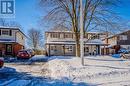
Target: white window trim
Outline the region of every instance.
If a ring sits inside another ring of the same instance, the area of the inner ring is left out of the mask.
[[[9,30],[1,30],[1,35],[9,36],[10,33]],[[3,31],[8,31],[8,34],[3,34]]]
[[[73,52],[73,46],[71,45],[66,45],[65,48],[67,51],[68,52]]]

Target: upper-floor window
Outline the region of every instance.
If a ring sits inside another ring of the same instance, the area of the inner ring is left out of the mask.
[[[24,39],[23,35],[22,37],[22,41]]]
[[[64,37],[65,35],[65,38],[73,38],[73,34],[67,33],[65,33]]]
[[[121,40],[127,40],[127,35],[120,35],[119,38]]]
[[[9,35],[9,30],[2,30],[2,35]]]
[[[12,30],[2,29],[0,29],[0,35],[5,35],[12,36]]]
[[[51,33],[51,38],[60,38],[60,34],[56,33]]]
[[[99,39],[99,34],[97,34],[87,33],[87,35],[86,33],[84,37],[88,39]]]

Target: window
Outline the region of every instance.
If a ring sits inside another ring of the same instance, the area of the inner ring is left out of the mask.
[[[119,39],[122,40],[127,40],[127,35],[120,35]]]
[[[12,52],[12,45],[7,45],[7,52]]]
[[[130,46],[129,45],[127,49],[130,50]]]
[[[89,48],[85,46],[84,48],[84,52],[89,52]]]
[[[24,39],[23,35],[22,37],[22,41]]]
[[[57,51],[56,46],[50,46],[50,49],[53,51]]]
[[[67,46],[65,46],[65,50],[68,52],[72,52],[73,50],[73,46],[69,45]]]
[[[73,38],[73,34],[67,33],[65,33],[65,38]]]
[[[60,38],[60,34],[58,33],[51,33],[51,38]]]
[[[2,30],[2,35],[9,35],[9,30]]]

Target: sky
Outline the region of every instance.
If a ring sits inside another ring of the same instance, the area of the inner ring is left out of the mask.
[[[38,24],[43,15],[45,15],[45,14],[44,10],[42,13],[40,9],[39,11],[38,3],[38,0],[15,0],[15,6],[16,4],[15,11],[16,9],[15,18],[11,19],[7,19],[9,20],[18,22],[21,26],[22,25],[23,28],[25,33],[26,34],[28,30],[29,29],[33,27],[34,28],[40,29],[40,28],[44,30],[48,28],[42,27]],[[130,21],[130,0],[121,0],[123,1],[122,4],[124,4],[119,7],[115,8],[114,7],[115,11],[117,11],[125,20]]]
[[[22,28],[26,34],[30,28],[40,28],[38,23],[40,22],[40,18],[43,18],[41,17],[43,13],[39,11],[42,11],[37,9],[39,8],[38,5],[38,0],[15,0],[15,18],[11,18],[6,20],[14,21],[18,22],[22,27]]]

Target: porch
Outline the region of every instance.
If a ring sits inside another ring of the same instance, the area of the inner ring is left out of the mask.
[[[49,56],[75,56],[76,54],[76,48],[75,44],[46,44],[46,49],[48,57]],[[101,46],[105,46],[107,45],[103,45],[99,44],[101,45],[97,44],[85,44],[84,47],[84,56],[95,55],[105,55],[103,54],[102,53]]]

